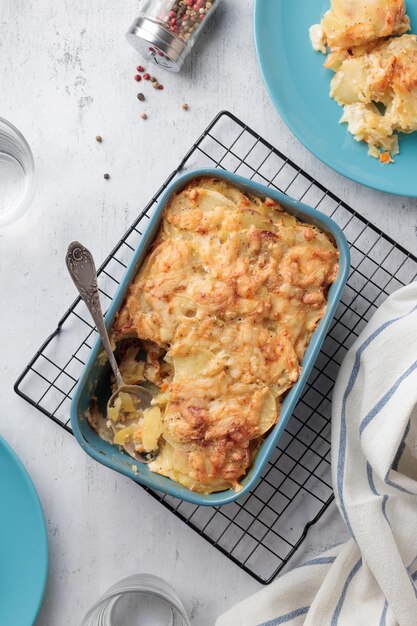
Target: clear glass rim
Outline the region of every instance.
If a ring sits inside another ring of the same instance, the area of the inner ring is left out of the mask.
[[[170,624],[177,624],[176,618],[181,620],[181,626],[190,626],[190,622],[186,613],[185,609],[175,591],[165,580],[151,574],[136,574],[123,579],[108,589],[93,605],[87,612],[82,621],[81,626],[118,626],[112,623],[111,617],[113,609],[118,601],[126,594],[135,593],[146,595],[156,598],[171,608],[173,619]]]
[[[26,187],[22,197],[17,205],[10,210],[4,213],[0,213],[0,227],[8,225],[18,219],[28,208],[33,197],[35,189],[35,164],[32,151],[26,139],[19,129],[12,123],[8,120],[0,116],[0,130],[3,125],[6,129],[6,132],[15,136],[16,142],[21,149],[26,162],[22,163],[22,157],[15,154],[9,155],[16,160],[22,168],[26,177]]]

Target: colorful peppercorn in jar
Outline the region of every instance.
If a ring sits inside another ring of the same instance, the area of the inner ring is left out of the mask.
[[[179,71],[204,27],[221,0],[146,0],[143,6],[141,14],[133,23],[126,35],[129,42],[139,51],[158,65],[175,72]]]

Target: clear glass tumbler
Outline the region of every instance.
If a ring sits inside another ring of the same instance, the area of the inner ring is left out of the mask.
[[[18,129],[9,122],[0,117],[0,227],[12,222],[20,216],[28,207],[34,192],[34,159],[28,143]]]
[[[80,626],[191,626],[190,622],[183,605],[173,589],[166,581],[153,575],[147,574],[137,574],[128,577],[115,584],[89,609]]]

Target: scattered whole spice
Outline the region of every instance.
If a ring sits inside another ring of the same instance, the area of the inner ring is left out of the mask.
[[[96,138],[95,138],[98,143],[101,143],[102,141],[102,137],[99,135],[97,135]]]
[[[181,106],[181,107],[184,111],[188,111],[189,109],[189,105],[187,103],[183,103]]]
[[[143,79],[151,82],[153,88],[160,91],[164,90],[164,85],[160,84],[156,77],[150,75],[147,71],[142,75],[138,74],[133,77],[138,83]],[[145,95],[140,91],[137,95],[137,99],[142,102],[145,101]],[[145,68],[140,64],[136,69],[141,72],[144,72]],[[147,114],[142,112],[141,118],[145,120],[147,119]],[[100,140],[101,142],[101,137]]]
[[[109,178],[110,180],[110,175],[107,173],[104,174],[104,179],[108,180]]]
[[[140,116],[143,120],[146,120],[148,117],[146,113],[144,112],[142,112]]]

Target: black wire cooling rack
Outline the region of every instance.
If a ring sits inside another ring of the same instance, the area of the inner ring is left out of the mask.
[[[314,207],[332,217],[343,229],[350,243],[352,262],[348,283],[328,335],[303,394],[262,478],[253,491],[234,503],[221,507],[198,507],[159,493],[150,492],[155,498],[229,558],[261,583],[269,583],[289,561],[306,537],[308,530],[323,514],[333,499],[330,470],[330,397],[339,366],[345,354],[375,310],[390,293],[417,277],[417,259],[371,224],[229,112],[220,112],[203,133],[104,262],[99,271],[99,283],[104,309],[108,307],[161,194],[178,173],[186,168],[213,166],[229,170],[278,189]],[[72,394],[96,335],[84,305],[78,298],[60,320],[56,329],[45,341],[16,382],[14,391],[70,433],[69,406]]]

